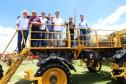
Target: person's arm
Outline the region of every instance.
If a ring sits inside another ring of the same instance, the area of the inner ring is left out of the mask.
[[[42,26],[42,22],[39,17],[39,21],[36,23],[40,26]]]
[[[38,26],[42,26],[42,23],[40,19],[38,21],[34,22],[30,22],[30,24]]]
[[[88,25],[86,21],[86,26],[88,29]]]
[[[32,23],[32,19],[30,18],[28,25],[29,28],[33,27],[32,26],[31,21]]]
[[[20,29],[19,28],[20,22],[20,18],[18,18],[16,22],[16,30]]]
[[[78,23],[76,30],[78,33],[79,36],[80,34],[80,23]]]
[[[48,27],[52,25],[48,25],[48,21],[46,20],[45,24],[45,28],[48,33],[48,30],[49,32]]]
[[[40,22],[33,22],[32,24],[40,26],[42,26],[42,23]]]
[[[39,19],[38,23],[37,21],[35,22],[31,22],[31,24],[39,26],[42,26],[42,23]]]
[[[68,25],[69,27],[69,22],[66,22],[65,24],[67,31],[69,28]]]
[[[63,20],[63,26],[66,26],[67,22]]]
[[[75,24],[73,22],[73,29],[75,33],[77,31],[76,28]]]
[[[52,20],[53,28],[55,25],[55,18],[53,18]]]

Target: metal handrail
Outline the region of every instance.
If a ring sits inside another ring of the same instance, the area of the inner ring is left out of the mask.
[[[114,41],[113,40],[109,38],[110,34],[102,35],[98,34],[98,32],[103,31],[109,31],[113,33],[114,32],[118,32],[115,30],[106,30],[102,29],[104,30],[100,29],[90,29],[90,31],[94,31],[96,33],[93,35],[88,34],[86,35],[80,35],[79,30],[79,28],[77,27],[72,27],[76,33],[72,34],[70,34],[70,32],[69,23],[67,27],[66,25],[67,29],[66,27],[67,32],[64,33],[63,31],[62,34],[68,34],[67,37],[67,39],[63,39],[68,41],[68,47],[71,47],[71,41],[73,41],[77,40],[78,44],[78,46],[81,45],[82,40],[80,40],[80,36],[91,36],[89,37],[93,36],[95,36],[93,37],[97,40],[92,42],[96,42],[96,44],[97,46],[95,47],[99,47],[99,42],[103,43],[104,42],[112,43],[116,42]],[[44,31],[46,32],[40,31],[32,31],[30,32],[39,33],[51,34],[62,33],[60,32],[52,32]],[[43,39],[31,39],[30,37],[30,41],[33,40],[42,40],[49,41],[54,40],[52,41],[59,40],[64,40],[62,39],[56,39],[52,38],[54,39],[50,38],[52,39],[47,38]],[[108,38],[107,41],[101,41],[100,42],[99,37],[107,37]],[[78,39],[75,39],[71,40],[71,36],[77,36]],[[89,42],[91,41],[84,40],[84,42]],[[63,25],[55,25],[57,26],[65,26]],[[111,45],[112,47],[114,46],[112,45]],[[52,24],[53,25],[54,27],[54,24]]]
[[[2,54],[6,53],[5,52],[8,48],[11,43],[16,35],[17,31],[17,29],[14,34],[8,43],[4,50]]]

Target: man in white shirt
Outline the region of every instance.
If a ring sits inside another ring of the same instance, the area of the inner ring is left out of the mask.
[[[63,28],[64,24],[64,20],[60,17],[60,12],[58,11],[56,12],[55,13],[56,17],[53,19],[54,27],[55,36],[54,36],[56,40],[55,41],[55,46],[62,46],[63,33],[62,33],[64,26]]]
[[[84,42],[86,39],[86,31],[88,27],[87,23],[84,17],[84,15],[80,15],[80,22],[78,26],[79,26],[80,34],[81,45],[85,45],[86,42]]]
[[[21,14],[23,15],[17,19],[16,25],[18,32],[18,54],[25,46],[25,45],[28,35],[28,26],[29,22],[28,15],[28,11],[27,10],[23,10]]]
[[[41,25],[40,29],[42,32],[40,36],[41,39],[43,39],[40,43],[40,45],[45,47],[46,45],[47,47],[47,41],[45,40],[43,40],[47,38],[47,30],[48,32],[47,28],[47,24],[46,26],[47,19],[45,15],[45,12],[41,12],[41,15],[40,20],[42,24],[42,27]]]

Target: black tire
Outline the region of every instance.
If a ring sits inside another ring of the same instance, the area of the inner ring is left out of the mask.
[[[119,84],[126,84],[126,79],[124,77],[120,77],[118,78],[117,79],[117,80]]]
[[[0,80],[3,76],[3,69],[1,63],[0,66]]]
[[[91,72],[97,72],[101,70],[102,64],[99,60],[95,59],[88,59],[87,62],[87,69]]]
[[[67,79],[67,84],[70,84],[70,79],[71,75],[70,71],[65,65],[58,63],[51,63],[53,64],[49,64],[43,67],[40,67],[37,71],[35,75],[37,77],[41,77],[44,73],[46,71],[52,68],[58,68],[64,71],[66,75]]]
[[[3,71],[0,71],[0,80],[3,76]]]

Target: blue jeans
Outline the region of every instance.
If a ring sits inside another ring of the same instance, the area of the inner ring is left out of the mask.
[[[42,38],[43,40],[40,41],[40,45],[44,47],[47,46],[47,41],[45,40],[44,39],[47,39],[47,35],[46,30],[41,30],[42,32],[40,36],[41,40]]]
[[[25,44],[28,36],[28,30],[22,30],[22,32],[21,32],[21,30],[18,30],[18,52],[20,52],[25,47]],[[22,35],[22,33],[24,34]],[[24,36],[23,35],[24,35]]]
[[[62,42],[63,36],[62,35],[62,31],[55,31],[55,36],[54,34],[55,42],[55,46],[62,46]]]
[[[40,39],[40,35],[42,34],[39,33],[35,33],[41,30],[39,30],[39,27],[32,27],[31,38],[32,39]],[[31,47],[38,47],[40,42],[39,40],[31,40]]]
[[[49,29],[48,27],[49,32],[47,36],[48,40],[48,44],[49,46],[53,46],[53,41],[52,40],[54,37],[54,32],[53,34],[54,30],[53,29]]]
[[[81,42],[86,40],[86,35],[85,37],[86,33],[86,29],[80,29],[80,36],[81,44],[84,42]],[[85,45],[85,42],[84,43]]]

